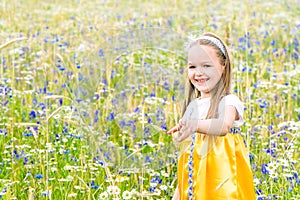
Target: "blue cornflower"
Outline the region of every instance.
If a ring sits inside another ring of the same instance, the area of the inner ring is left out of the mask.
[[[26,165],[28,161],[28,158],[26,157],[25,156],[23,164]]]
[[[172,101],[176,101],[176,99],[174,95],[172,95]]]
[[[95,94],[93,98],[93,99],[97,100],[101,97],[100,96],[99,94]]]
[[[146,156],[145,160],[143,161],[145,162],[149,162],[150,164],[151,160],[151,157],[150,156]]]
[[[165,90],[169,91],[170,89],[168,82],[164,82],[164,84],[163,85]]]
[[[163,130],[167,130],[167,126],[166,123],[163,123],[161,126],[161,127]]]
[[[109,121],[113,121],[114,119],[114,112],[111,112],[107,117],[106,119]]]
[[[266,108],[266,105],[264,104],[260,104],[260,108]]]
[[[36,177],[35,178],[39,179],[43,178],[43,175],[42,174],[38,174],[34,176]]]
[[[276,43],[275,39],[274,41],[273,39],[270,43],[270,45],[274,46]]]
[[[0,131],[0,135],[6,136],[7,134],[8,133],[6,128],[1,128]]]
[[[108,85],[108,83],[106,78],[105,77],[102,81],[103,84]],[[105,90],[105,88],[102,89]]]
[[[250,163],[252,163],[254,159],[254,155],[250,153],[249,154]]]
[[[247,68],[246,66],[242,68],[242,72],[244,72],[248,69]]]
[[[90,185],[92,189],[98,189],[100,187],[97,185],[95,185],[95,181],[93,180]]]
[[[267,174],[268,172],[266,168],[267,166],[267,164],[262,164],[261,170],[263,174]]]
[[[144,136],[149,137],[151,137],[150,128],[149,127],[145,127],[144,130]]]
[[[275,47],[272,51],[272,53],[274,53],[278,51],[277,47],[276,49]]]
[[[139,106],[138,108],[137,106],[134,110],[135,114],[137,112],[140,112]]]
[[[299,59],[299,55],[296,53],[292,53],[292,58],[293,58],[297,61]]]
[[[153,193],[154,191],[155,193],[155,187],[151,187],[150,186],[149,191]]]
[[[104,57],[104,53],[103,49],[100,49],[98,52],[98,56],[100,57]]]
[[[126,121],[124,120],[120,120],[119,124],[121,128],[124,128],[126,125]]]
[[[29,114],[29,119],[31,120],[35,118],[36,118],[36,113],[33,109]]]
[[[26,137],[34,136],[33,135],[33,133],[31,132],[23,132],[22,135]]]
[[[106,165],[105,164],[105,162],[100,160],[99,162],[98,160],[98,164],[100,164],[102,166]]]

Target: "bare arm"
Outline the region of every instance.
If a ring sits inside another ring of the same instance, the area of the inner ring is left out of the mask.
[[[180,200],[180,198],[178,186],[177,186],[173,196],[172,199],[173,200]]]
[[[229,131],[231,127],[232,127],[235,120],[239,118],[237,111],[235,107],[230,105],[231,106],[225,106],[225,107],[224,111],[220,113],[220,115],[218,119],[193,120],[188,120],[184,122],[182,122],[183,124],[180,130],[180,135],[178,139],[178,143],[182,141],[194,132],[198,132],[205,133],[209,135],[226,135]]]
[[[202,132],[207,134],[216,135],[225,135],[229,132],[231,127],[232,127],[235,120],[239,118],[238,114],[235,107],[233,106],[226,106],[224,112],[221,113],[219,118],[217,119],[211,119],[203,120],[199,120],[197,126],[198,124],[197,130],[198,132]]]

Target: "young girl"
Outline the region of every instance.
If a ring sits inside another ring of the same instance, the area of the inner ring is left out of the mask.
[[[221,200],[251,200],[255,198],[252,173],[248,156],[243,139],[239,132],[239,128],[243,123],[243,105],[237,96],[230,94],[231,76],[231,63],[227,48],[223,41],[213,33],[205,33],[190,44],[188,48],[188,65],[187,72],[188,78],[186,90],[187,94],[183,108],[183,115],[178,125],[168,131],[169,135],[174,133],[174,137],[180,145],[180,150],[178,166],[178,185],[173,198],[175,200],[195,199],[196,200],[212,200],[216,199]]]

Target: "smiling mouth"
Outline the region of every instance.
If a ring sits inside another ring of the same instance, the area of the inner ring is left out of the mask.
[[[198,83],[204,83],[210,79],[197,79],[199,80],[196,79],[194,80]]]

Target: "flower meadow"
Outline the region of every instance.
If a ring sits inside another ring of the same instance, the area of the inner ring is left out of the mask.
[[[184,47],[189,35],[198,35],[205,31],[214,32],[224,38],[231,51],[233,62],[233,93],[237,94],[245,104],[245,123],[242,129],[252,168],[257,199],[300,199],[299,161],[300,133],[300,65],[299,61],[300,51],[300,2],[296,0],[276,1],[156,1],[111,1],[107,0],[99,1],[70,0],[62,1],[42,1],[30,0],[12,1],[2,0],[0,4],[0,186],[0,199],[164,199],[170,199],[177,185],[177,148],[166,131],[177,123],[181,114],[181,104],[184,97],[186,54]]]

